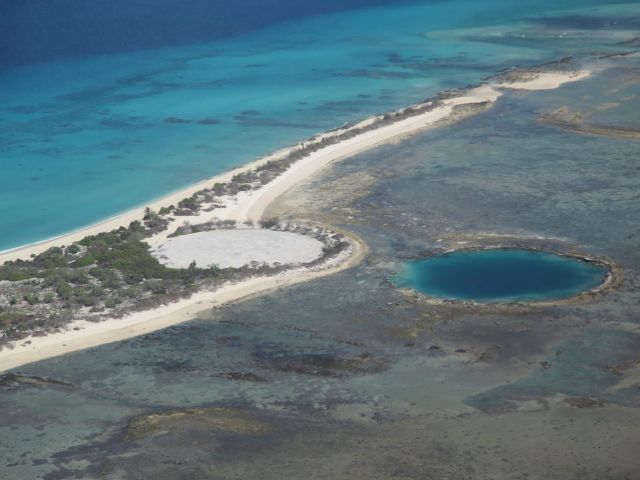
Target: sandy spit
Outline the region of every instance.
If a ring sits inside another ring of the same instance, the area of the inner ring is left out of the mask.
[[[214,291],[202,291],[187,299],[152,310],[132,314],[121,319],[110,319],[100,322],[74,321],[64,331],[39,337],[27,337],[0,351],[0,371],[5,371],[36,361],[145,334],[193,319],[197,313],[234,301],[271,290],[315,279],[347,269],[359,263],[365,256],[367,249],[362,241],[350,234],[345,234],[352,242],[351,252],[318,270],[300,269],[291,270],[277,276],[252,278],[239,283],[225,286]],[[331,163],[357,154],[386,143],[396,141],[431,127],[450,116],[456,106],[481,103],[495,103],[505,89],[535,90],[556,88],[566,83],[580,80],[590,75],[588,71],[572,72],[563,71],[555,73],[546,72],[520,82],[508,84],[489,84],[471,89],[459,96],[446,100],[437,108],[358,135],[317,151],[297,162],[283,174],[260,189],[241,193],[224,210],[223,218],[240,221],[259,220],[270,203],[295,185]],[[143,218],[144,206],[130,211],[94,225],[42,242],[0,253],[0,263],[40,253],[53,246],[68,245],[89,235],[111,230]],[[236,174],[286,155],[296,146],[283,150],[226,173],[210,178],[145,205],[155,210],[163,206],[174,204],[200,190],[211,187],[215,182],[227,182]],[[347,127],[322,135],[336,135],[350,129],[373,122],[376,117],[372,117],[355,126]],[[152,237],[150,243],[158,245]]]

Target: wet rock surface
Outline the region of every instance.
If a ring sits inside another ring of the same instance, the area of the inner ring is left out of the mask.
[[[53,379],[30,375],[24,375],[17,373],[11,373],[0,374],[0,389],[7,389],[23,387],[50,388],[59,388],[72,389],[77,387],[72,383]]]

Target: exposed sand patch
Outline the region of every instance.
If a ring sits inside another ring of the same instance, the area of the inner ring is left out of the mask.
[[[151,252],[162,263],[173,268],[186,268],[193,260],[200,268],[213,266],[238,268],[254,262],[271,264],[299,264],[312,262],[322,255],[323,243],[310,237],[296,233],[259,229],[234,229],[232,230],[217,230],[195,233],[171,238]]]
[[[555,89],[566,83],[578,81],[582,80],[591,76],[591,71],[585,70],[581,70],[573,72],[539,72],[533,73],[528,77],[522,79],[521,81],[500,83],[496,86],[503,88],[526,90],[546,90]]]

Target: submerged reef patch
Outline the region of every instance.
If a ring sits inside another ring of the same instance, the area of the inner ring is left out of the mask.
[[[54,379],[16,373],[11,372],[0,375],[0,389],[24,387],[49,388],[76,388],[75,384]]]
[[[386,360],[372,356],[367,352],[352,356],[344,356],[330,352],[294,352],[281,345],[273,344],[260,344],[255,347],[252,355],[258,367],[277,371],[324,377],[342,377],[350,375],[379,373],[389,368]]]
[[[245,412],[236,408],[205,407],[197,408],[174,409],[152,414],[144,414],[134,418],[126,426],[123,437],[123,441],[138,441],[155,434],[181,429],[195,428],[223,433],[256,435],[266,433],[272,428],[266,423],[252,418]]]

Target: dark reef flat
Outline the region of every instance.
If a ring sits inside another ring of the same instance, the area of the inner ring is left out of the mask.
[[[640,128],[627,127],[612,125],[584,123],[580,121],[563,120],[563,115],[553,114],[549,114],[541,115],[537,120],[544,125],[569,131],[584,134],[604,136],[614,138],[631,139],[640,140]]]

